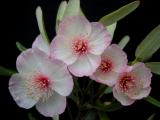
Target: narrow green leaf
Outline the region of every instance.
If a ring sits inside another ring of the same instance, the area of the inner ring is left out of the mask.
[[[26,50],[26,49],[20,42],[16,42],[16,47],[17,45],[18,50],[22,52]]]
[[[59,116],[57,115],[52,118],[54,120],[59,120]]]
[[[154,120],[155,113],[151,115],[147,120]]]
[[[41,7],[39,7],[41,6],[37,7],[36,12],[36,16],[39,29],[40,32],[44,40],[45,40],[48,44],[49,40],[45,27],[43,17],[43,13]]]
[[[110,120],[108,116],[105,112],[98,112],[98,114],[100,119],[98,120]]]
[[[64,17],[68,16],[79,15],[80,11],[80,0],[69,0],[67,7],[64,13]]]
[[[117,24],[117,22],[114,23],[106,27],[108,32],[109,32],[109,33],[112,39],[114,35],[114,34]]]
[[[108,87],[105,91],[104,93],[107,94],[112,93],[112,88],[110,87]]]
[[[87,108],[90,109],[95,109],[99,111],[107,112],[111,112],[121,109],[123,107],[120,103],[115,101],[107,102],[107,105],[105,101],[105,103],[100,102],[102,101],[97,100],[95,105],[87,104],[86,105]]]
[[[121,109],[123,107],[120,103],[115,101],[116,102],[113,102],[109,105],[107,106],[106,110],[107,112],[111,112]]]
[[[14,70],[8,69],[1,66],[0,67],[0,75],[3,76],[10,76],[15,73],[16,73]]]
[[[62,1],[60,4],[57,15],[56,20],[56,32],[58,30],[58,26],[60,22],[63,18],[65,11],[67,7],[67,2],[66,1]]]
[[[160,101],[156,100],[156,99],[150,96],[148,96],[148,97],[143,100],[145,100],[150,103],[160,108]]]
[[[149,63],[145,63],[148,68],[150,68],[153,73],[160,75],[160,62],[147,62]]]
[[[36,120],[31,113],[28,114],[29,120]]]
[[[101,18],[102,19],[98,20],[106,26],[110,25],[120,20],[136,9],[139,5],[140,3],[140,1],[136,1],[132,2],[126,5],[111,13]]]
[[[123,50],[124,48],[128,43],[130,41],[130,37],[127,35],[125,36],[124,36],[118,44]]]
[[[138,46],[135,53],[136,58],[141,59],[139,60],[144,61],[150,58],[160,47],[160,25],[159,25],[149,33],[146,37]]]

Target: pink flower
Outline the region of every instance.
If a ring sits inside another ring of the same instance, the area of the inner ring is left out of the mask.
[[[113,89],[113,94],[116,99],[123,105],[128,106],[126,105],[131,105],[133,103],[137,100],[141,99],[148,96],[151,90],[150,83],[151,85],[151,79],[152,75],[150,69],[149,69],[142,63],[137,63],[132,66],[129,66],[124,72],[119,75],[118,80],[114,88]]]
[[[101,57],[101,63],[97,70],[96,71],[91,77],[92,79],[96,81],[107,85],[111,87],[112,86],[116,83],[119,73],[122,72],[125,68],[127,64],[127,57],[126,55],[118,45],[114,44],[110,45],[112,46],[107,47]]]
[[[72,78],[67,69],[67,66],[63,63],[52,58],[52,59],[46,54],[49,46],[48,47],[44,44],[40,44],[43,43],[43,42],[40,36],[39,37],[37,37],[41,39],[35,39],[37,40],[33,43],[33,47],[32,49],[28,49],[20,54],[17,59],[16,65],[17,67],[18,73],[13,75],[12,76],[9,81],[9,90],[13,98],[16,102],[18,106],[28,109],[36,105],[36,109],[42,114],[45,116],[52,117],[59,114],[63,113],[65,109],[66,105],[66,96],[68,96],[71,92],[73,87],[73,83]]]
[[[102,54],[106,47],[110,45],[111,39],[108,33],[103,25],[97,22],[94,22],[90,23],[85,17],[81,16],[74,16],[70,17],[66,17],[60,24],[58,30],[57,35],[53,40],[51,44],[51,54],[56,58],[62,61],[67,64],[69,71],[76,76],[82,77],[83,76],[88,76],[93,74],[98,66],[99,66],[101,59],[100,55]]]

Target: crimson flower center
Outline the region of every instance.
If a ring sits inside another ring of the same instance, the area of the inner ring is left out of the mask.
[[[73,43],[73,51],[77,54],[81,55],[86,53],[88,50],[88,43],[86,39],[82,38],[76,38]]]
[[[47,77],[43,75],[40,75],[36,77],[35,80],[36,86],[41,90],[45,90],[49,88],[49,82],[50,84],[48,77]]]
[[[129,89],[134,87],[135,85],[135,81],[133,76],[129,74],[127,74],[123,75],[120,79],[119,84],[120,89],[124,92],[127,92]]]
[[[107,60],[102,60],[100,65],[99,68],[103,73],[105,73],[111,71],[112,67],[112,62],[111,61],[106,59]]]

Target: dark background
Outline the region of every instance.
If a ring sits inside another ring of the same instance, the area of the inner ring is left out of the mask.
[[[30,47],[32,43],[35,38],[39,33],[38,29],[35,15],[35,11],[36,7],[40,5],[43,9],[45,22],[49,37],[51,40],[55,34],[54,26],[55,28],[55,20],[56,14],[59,4],[61,0],[4,0],[0,2],[0,20],[1,18],[0,26],[1,32],[0,37],[0,65],[10,68],[15,69],[15,63],[16,59],[20,52],[16,48],[15,42],[18,41],[22,43],[25,47]],[[160,5],[157,0],[141,0],[141,4],[139,8],[135,11],[126,17],[122,20],[118,22],[118,24],[113,41],[114,43],[118,43],[121,38],[125,35],[130,35],[131,41],[124,50],[128,53],[128,58],[130,61],[134,59],[134,54],[136,47],[145,36],[154,28],[160,23]],[[0,77],[0,119],[9,120],[28,120],[27,116],[30,110],[25,110],[17,106],[11,96],[8,90],[8,83],[9,77]],[[111,113],[109,113],[109,117],[113,120],[121,119],[124,120],[146,120],[152,113],[156,113],[156,117],[155,119],[159,120],[160,109],[148,103],[141,99],[131,106],[125,107],[121,110]],[[109,13],[130,2],[134,0],[81,0],[81,5],[83,10],[87,17],[91,21],[96,21],[103,16]],[[155,75],[153,76],[151,87],[152,85],[152,89],[151,96],[152,96],[160,101],[160,77]],[[42,116],[33,108],[31,111],[39,120],[43,120],[46,119]],[[160,50],[149,61],[160,61]],[[64,120],[69,120],[67,111],[60,117]]]

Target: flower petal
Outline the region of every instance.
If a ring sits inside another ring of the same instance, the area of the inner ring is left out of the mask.
[[[144,88],[140,90],[139,90],[138,94],[133,94],[135,95],[131,94],[133,95],[129,97],[136,100],[137,99],[141,99],[148,96],[150,94],[151,88],[152,87],[146,87],[148,88]]]
[[[58,31],[58,35],[62,35],[66,37],[67,38],[72,39],[78,36],[81,36],[86,37],[90,34],[91,30],[91,26],[88,20],[83,16],[69,16],[71,17],[67,17],[63,20],[62,21],[59,25]]]
[[[107,48],[102,55],[102,59],[108,58],[112,61],[113,65],[113,71],[118,72],[122,72],[127,65],[128,59],[127,61],[127,56],[123,50],[117,45],[115,44],[113,44]]]
[[[55,92],[54,92],[53,96],[51,96],[48,100],[44,102],[40,101],[36,104],[36,109],[43,115],[47,117],[53,117],[54,115],[58,115],[64,112],[64,111],[66,107],[66,97],[64,97],[60,95]]]
[[[80,56],[74,64],[68,66],[69,71],[76,76],[82,77],[83,76],[88,76],[92,75],[100,64],[101,60],[101,58],[102,57],[91,54],[86,55]]]
[[[90,77],[94,79],[92,80],[94,80],[100,83],[105,84],[111,87],[115,84],[118,79],[119,74],[115,72],[112,71],[107,73],[102,73],[102,72],[98,70]]]
[[[56,70],[58,71],[52,75],[54,80],[53,87],[56,92],[63,96],[67,96],[72,92],[73,86],[73,81],[72,77],[68,71],[69,70],[62,68],[64,69],[60,68],[60,70]]]
[[[117,90],[116,89],[114,86],[113,91],[113,95],[122,105],[127,106],[132,104],[136,101],[134,100],[133,100],[126,96],[121,92]]]
[[[68,65],[69,65],[75,62],[76,61],[78,56],[74,54],[73,53],[72,48],[71,41],[66,39],[65,37],[61,36],[57,36],[52,40],[51,45],[51,56],[64,62]]]
[[[38,101],[34,99],[33,99],[27,95],[27,88],[25,86],[24,80],[22,76],[19,75],[21,74],[16,74],[12,75],[12,76],[9,81],[9,90],[14,100],[16,101],[17,105],[23,108],[29,109],[30,108],[34,106]]]
[[[144,63],[137,63],[133,65],[132,69],[131,73],[132,71],[132,75],[133,73],[139,83],[141,83],[141,84],[143,87],[144,88],[148,87],[149,85],[150,87],[152,74],[150,70],[150,69],[146,67]]]
[[[106,48],[106,47],[110,45],[111,41],[111,38],[105,27],[101,24],[97,22],[92,22],[91,25],[92,29],[91,34],[89,38],[90,42],[89,41],[90,51],[92,54],[98,55],[102,54],[102,53]]]
[[[49,78],[53,83],[52,87],[53,87],[54,90],[58,93],[63,96],[68,96],[71,92],[73,88],[73,82],[72,77],[69,72],[66,65],[62,62],[58,60],[51,58],[44,53],[38,50],[36,50],[35,52],[34,50],[35,57],[36,57],[38,61],[39,59],[38,64],[40,69],[41,67],[41,72],[46,75],[50,77]]]
[[[34,42],[33,41],[32,47],[33,49],[37,48],[46,53],[47,54],[49,54],[49,44],[45,41],[43,39],[41,35],[38,35]]]
[[[18,72],[25,72],[23,73],[31,72],[31,71],[36,69],[37,67],[37,63],[35,57],[33,53],[33,50],[31,49],[27,49],[27,50],[22,52],[18,57],[16,63],[17,68]]]

